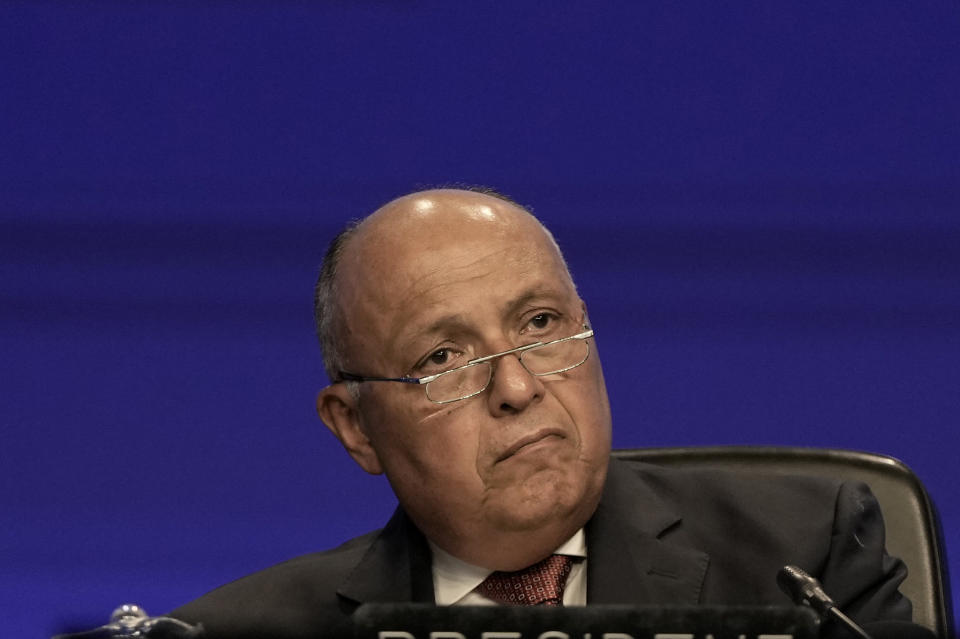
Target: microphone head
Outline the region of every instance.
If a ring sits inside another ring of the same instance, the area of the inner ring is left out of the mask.
[[[777,583],[780,589],[797,605],[804,603],[805,596],[803,591],[804,585],[809,583],[813,579],[804,570],[792,565],[786,565],[777,573]]]
[[[818,581],[797,566],[787,565],[778,572],[777,582],[782,591],[797,605],[809,605],[822,615],[835,606],[834,602],[824,591]]]

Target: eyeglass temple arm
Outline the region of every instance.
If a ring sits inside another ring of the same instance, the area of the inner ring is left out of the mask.
[[[343,371],[338,371],[338,377],[335,383],[346,382],[350,381],[355,382],[368,382],[372,381],[393,382],[397,382],[417,384],[421,384],[426,383],[423,378],[402,377],[396,378],[363,376]]]

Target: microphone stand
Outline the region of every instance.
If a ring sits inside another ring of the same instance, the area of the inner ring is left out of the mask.
[[[778,586],[796,605],[806,605],[811,607],[824,619],[833,619],[859,639],[873,639],[866,631],[838,609],[833,601],[824,591],[820,582],[801,569],[795,566],[787,565],[778,572],[777,579]]]

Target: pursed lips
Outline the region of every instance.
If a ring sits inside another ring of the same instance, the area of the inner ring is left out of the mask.
[[[562,438],[565,436],[562,430],[552,428],[541,430],[521,438],[515,442],[502,454],[497,459],[495,463],[503,461],[515,455],[527,447],[550,437],[557,437]]]

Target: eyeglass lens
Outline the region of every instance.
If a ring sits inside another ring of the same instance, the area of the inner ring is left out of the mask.
[[[541,376],[562,372],[578,366],[586,360],[589,354],[589,347],[586,341],[581,339],[572,339],[533,348],[519,354],[521,363],[531,374]],[[482,392],[488,385],[492,376],[491,362],[487,361],[443,374],[426,385],[426,392],[429,399],[434,402],[443,403],[467,398]]]

